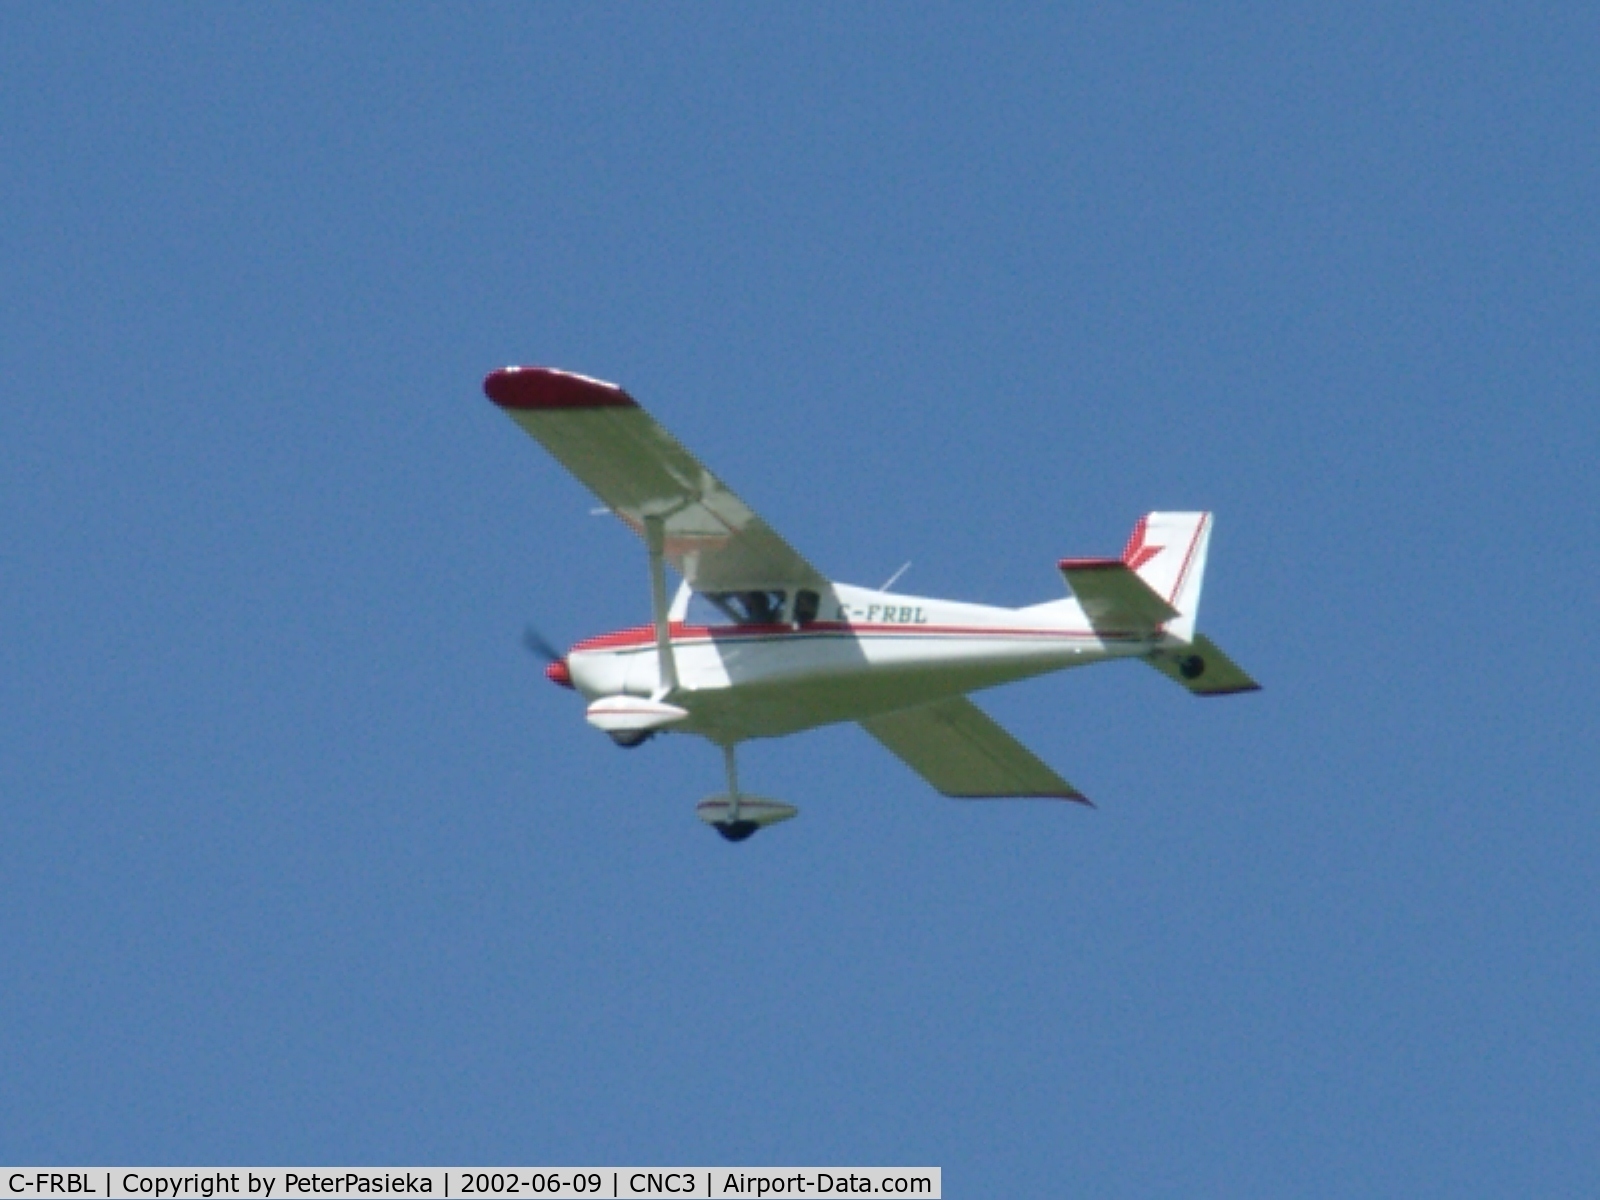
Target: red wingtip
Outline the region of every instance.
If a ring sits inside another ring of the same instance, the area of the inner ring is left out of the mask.
[[[485,395],[503,408],[520,410],[565,409],[607,407],[636,407],[635,402],[625,391],[615,385],[576,374],[543,367],[513,367],[491,371],[483,381]]]
[[[571,689],[574,685],[568,665],[565,659],[556,659],[548,664],[545,671],[546,676],[551,682],[563,687]]]

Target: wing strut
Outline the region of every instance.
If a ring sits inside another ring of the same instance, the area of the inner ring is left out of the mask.
[[[664,519],[660,516],[644,516],[644,526],[648,551],[654,627],[658,652],[661,696],[677,691],[679,684],[671,645],[664,571]]]

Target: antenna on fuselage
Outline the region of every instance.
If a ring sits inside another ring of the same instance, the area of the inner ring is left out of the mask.
[[[647,515],[643,519],[644,529],[649,558],[652,609],[659,663],[660,695],[670,694],[678,689],[678,678],[671,646],[664,569],[664,517]]]
[[[887,592],[892,585],[899,580],[912,565],[912,561],[908,560],[883,584],[877,590],[881,592]]]

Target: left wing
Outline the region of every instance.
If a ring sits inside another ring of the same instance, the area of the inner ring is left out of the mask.
[[[1090,803],[1084,795],[1053,771],[963,695],[919,707],[861,720],[864,729],[941,793],[960,798],[1048,797]]]
[[[485,392],[626,523],[642,534],[646,517],[663,517],[666,559],[697,591],[714,592],[826,586],[825,578],[616,385],[549,368],[511,367],[489,373],[484,382]]]

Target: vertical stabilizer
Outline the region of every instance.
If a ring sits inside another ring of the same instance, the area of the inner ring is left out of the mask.
[[[1193,640],[1212,524],[1212,514],[1204,512],[1151,512],[1138,521],[1123,554],[1123,562],[1179,614],[1164,625],[1167,632],[1185,641]]]

